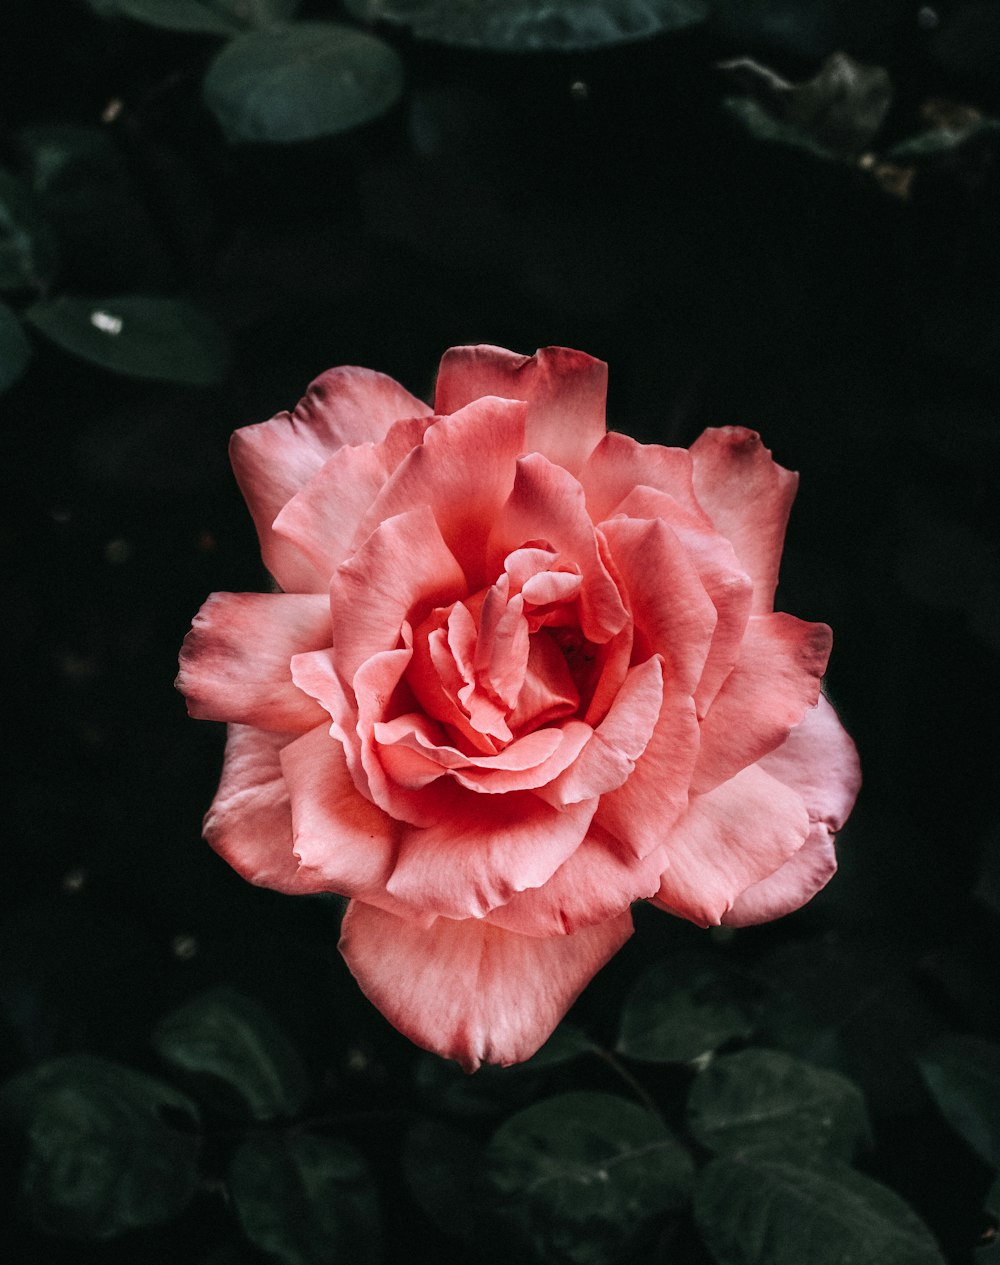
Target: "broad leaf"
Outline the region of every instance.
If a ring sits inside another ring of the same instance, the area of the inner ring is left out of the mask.
[[[229,1192],[245,1234],[255,1246],[271,1254],[284,1265],[322,1265],[342,1261],[358,1265],[374,1265],[381,1257],[380,1221],[374,1189],[364,1160],[352,1146],[339,1140],[303,1133],[283,1136],[263,1135],[246,1140],[236,1151],[229,1174]]]
[[[943,1259],[929,1231],[907,1204],[892,1191],[839,1162],[816,1163],[811,1157],[779,1158],[767,1153],[748,1152],[716,1158],[700,1174],[695,1190],[694,1217],[717,1265],[867,1265],[943,1265]]]
[[[995,1167],[1000,1167],[1000,1046],[973,1037],[949,1036],[935,1040],[917,1060],[922,1076],[942,1113],[953,1127],[984,1159]]]
[[[31,355],[31,347],[18,317],[6,304],[0,303],[0,392],[6,391],[23,374]]]
[[[239,36],[221,50],[210,67],[204,83],[204,97],[230,142],[294,142],[342,132],[369,122],[389,109],[401,95],[403,78],[401,62],[391,46],[370,35],[348,27],[322,22],[303,22],[272,27]]]
[[[212,1078],[225,1093],[222,1106],[259,1121],[297,1115],[308,1094],[307,1076],[295,1048],[268,1012],[253,999],[230,988],[221,987],[196,998],[164,1018],[153,1033],[153,1044],[162,1058],[185,1073]]]
[[[576,1092],[552,1098],[517,1113],[499,1128],[486,1150],[487,1180],[499,1199],[499,1212],[520,1238],[531,1241],[542,1259],[567,1260],[582,1265],[597,1265],[626,1250],[659,1219],[682,1205],[691,1183],[692,1165],[689,1155],[663,1122],[646,1110],[622,1098],[602,1093]]]
[[[688,1101],[688,1122],[693,1135],[712,1152],[731,1152],[750,1147],[767,1147],[776,1151],[801,1150],[817,1155],[825,1153],[849,1160],[859,1145],[867,1139],[870,1131],[862,1093],[851,1081],[834,1072],[772,1050],[750,1049],[715,1059],[694,1081]]]
[[[51,230],[42,217],[28,188],[19,180],[6,171],[0,170],[0,290],[42,290],[54,275],[56,263],[56,246]]]
[[[105,369],[125,376],[197,385],[212,385],[225,377],[227,361],[226,343],[218,327],[203,313],[185,301],[161,297],[132,295],[95,300],[66,295],[34,304],[26,313],[27,320],[61,348]]]
[[[475,1202],[475,1179],[481,1164],[481,1144],[459,1129],[434,1121],[426,1120],[418,1123],[406,1135],[402,1152],[403,1172],[409,1192],[431,1222],[446,1235],[471,1244],[475,1243],[480,1224]]]
[[[89,0],[90,6],[104,18],[126,17],[157,27],[189,32],[231,36],[249,28],[262,27],[287,19],[295,13],[301,0]]]
[[[189,1099],[159,1081],[124,1066],[90,1055],[72,1055],[36,1066],[8,1083],[0,1093],[0,1110],[14,1121],[25,1141],[25,1154],[20,1184],[21,1195],[33,1220],[46,1231],[78,1237],[104,1238],[169,1219],[184,1208],[196,1190],[200,1144],[197,1108]]]

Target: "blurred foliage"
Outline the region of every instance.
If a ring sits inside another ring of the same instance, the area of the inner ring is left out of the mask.
[[[984,0],[489,0],[7,0],[0,52],[0,369],[11,714],[6,879],[0,915],[0,1112],[6,1257],[20,1265],[240,1265],[435,1260],[772,1265],[842,1261],[989,1265],[999,1259],[1000,841],[995,804],[1000,558],[996,513],[1000,390],[1000,10]],[[259,590],[263,580],[251,525],[224,461],[230,430],[288,407],[324,367],[353,362],[386,371],[426,398],[442,350],[465,341],[580,347],[610,362],[610,422],[644,441],[686,445],[708,424],[747,423],[801,479],[778,605],[833,625],[837,639],[828,686],[861,750],[867,785],[840,842],[841,872],[807,909],[771,927],[706,932],[642,907],[633,939],[587,990],[548,1044],[523,1067],[462,1072],[411,1047],[366,1004],[336,954],[340,901],[284,897],[244,885],[199,839],[221,758],[221,731],[188,721],[171,685],[188,620],[210,590]]]

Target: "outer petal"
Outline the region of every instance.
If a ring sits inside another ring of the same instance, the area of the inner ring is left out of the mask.
[[[779,870],[803,845],[811,828],[801,797],[753,765],[709,793],[693,800],[688,813],[671,828],[666,849],[669,862],[655,903],[700,925],[719,925],[738,897],[749,887]]]
[[[800,908],[825,886],[836,871],[837,865],[833,836],[823,823],[814,823],[803,846],[773,874],[753,885],[736,897],[731,908],[721,919],[723,925],[734,926],[754,925],[774,920]]]
[[[236,430],[230,444],[230,455],[237,480],[249,507],[259,535],[264,563],[284,589],[292,591],[316,591],[312,569],[288,543],[274,536],[270,527],[280,510],[340,446],[381,441],[395,420],[426,415],[431,410],[389,377],[361,368],[343,367],[329,371],[313,382],[293,413],[283,413],[266,422]]]
[[[323,710],[293,684],[290,667],[291,656],[330,645],[331,635],[329,604],[322,595],[256,594],[215,593],[206,600],[184,642],[180,656],[180,669],[176,684],[187,700],[189,714],[198,718],[234,722],[282,733],[301,733],[323,721]]]
[[[680,507],[707,525],[709,521],[694,492],[692,459],[689,450],[655,445],[645,445],[628,436],[615,432],[608,432],[590,454],[578,477],[585,490],[588,510],[594,522],[598,523],[612,516],[620,504],[636,487],[643,486],[655,489],[672,497]]]
[[[703,794],[781,745],[791,731],[816,704],[832,643],[832,633],[827,625],[802,621],[780,612],[750,618],[738,661],[701,724],[701,751],[692,781],[692,791]]]
[[[741,427],[707,429],[690,448],[694,466],[694,484],[698,499],[719,531],[731,541],[738,557],[754,583],[753,614],[772,611],[786,526],[798,483],[798,475],[776,464],[756,433]]]
[[[445,1057],[456,1059],[469,1073],[485,1061],[506,1066],[529,1058],[544,1042],[587,983],[628,939],[633,927],[628,913],[568,936],[541,938],[516,935],[479,921],[439,919],[425,930],[355,900],[349,907],[343,923],[340,950],[364,993],[408,1039]]]
[[[524,451],[541,453],[575,474],[605,433],[605,407],[607,384],[607,364],[577,351],[555,347],[540,349],[532,358],[487,345],[452,348],[442,358],[437,382],[435,406],[437,413],[452,413],[484,395],[525,401],[528,406]]]
[[[291,815],[287,788],[280,768],[280,750],[296,736],[268,733],[242,725],[229,725],[221,782],[203,825],[203,835],[216,852],[244,878],[254,884],[290,894],[314,893],[328,889],[312,874],[301,873],[293,851]]]

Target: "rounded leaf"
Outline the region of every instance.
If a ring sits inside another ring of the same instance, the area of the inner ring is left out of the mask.
[[[152,26],[179,31],[230,36],[251,27],[261,27],[292,17],[301,0],[88,0],[101,17],[127,17]]]
[[[67,295],[36,303],[26,311],[26,320],[64,350],[115,373],[126,376],[202,386],[217,383],[224,378],[228,361],[225,339],[218,327],[203,313],[183,300],[150,296],[132,295],[96,300]]]
[[[0,392],[6,391],[23,374],[31,355],[31,347],[18,317],[7,305],[0,303]]]
[[[381,40],[352,28],[321,22],[304,22],[274,26],[238,36],[219,53],[210,67],[204,83],[204,97],[230,142],[294,142],[339,133],[369,122],[389,109],[401,95],[403,79],[401,62],[393,49]]]
[[[1000,1168],[1000,1046],[977,1038],[966,1036],[945,1036],[933,1042],[917,1060],[923,1078],[942,1113],[955,1130],[991,1165]]]

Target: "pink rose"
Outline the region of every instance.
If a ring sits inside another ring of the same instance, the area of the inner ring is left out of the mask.
[[[337,892],[350,897],[339,948],[368,998],[410,1039],[473,1070],[482,1061],[510,1064],[527,1058],[541,1045],[585,985],[631,935],[630,904],[641,898],[703,926],[767,921],[802,906],[836,870],[833,837],[852,807],[860,781],[857,752],[819,688],[832,642],[829,628],[772,611],[779,561],[797,476],[775,464],[755,433],[735,426],[706,431],[688,451],[644,444],[605,429],[606,365],[581,353],[552,347],[528,358],[487,346],[449,350],[440,365],[434,412],[386,376],[358,368],[335,368],[317,379],[294,411],[234,433],[231,460],[259,532],[263,559],[283,592],[211,595],[182,648],[179,682],[193,716],[230,722],[221,785],[205,821],[206,839],[244,878],[289,893]]]

